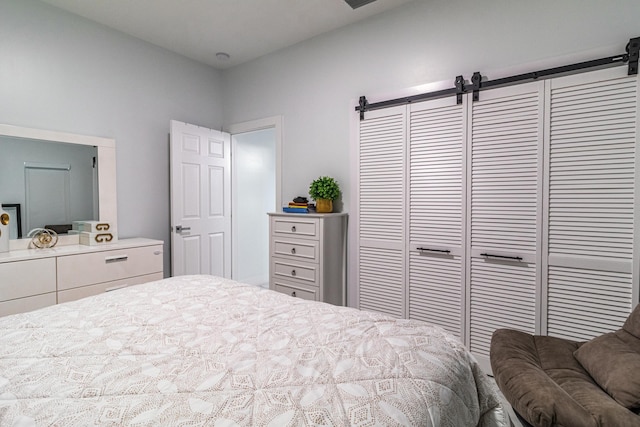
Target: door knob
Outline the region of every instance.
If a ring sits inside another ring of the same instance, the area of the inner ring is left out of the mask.
[[[191,228],[189,227],[184,227],[180,225],[176,225],[176,232],[179,233],[183,232],[184,231],[190,231]]]

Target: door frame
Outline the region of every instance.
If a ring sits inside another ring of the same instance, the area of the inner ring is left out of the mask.
[[[234,218],[234,213],[237,212],[237,194],[235,190],[236,170],[234,163],[236,156],[236,144],[234,135],[273,128],[275,133],[276,153],[276,197],[275,204],[276,208],[282,205],[282,163],[283,141],[282,133],[283,123],[283,116],[279,115],[254,120],[242,122],[230,125],[224,131],[231,134],[231,154],[232,158],[231,173],[231,206],[232,218],[231,222],[232,250],[232,279],[237,271],[237,264],[238,256],[237,252],[238,246],[236,240],[238,235],[237,222]]]

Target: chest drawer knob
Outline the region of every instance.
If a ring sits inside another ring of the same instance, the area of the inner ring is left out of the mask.
[[[294,246],[291,250],[291,254],[296,254],[296,250]]]
[[[291,294],[292,297],[296,297],[296,292],[294,291],[292,291]]]
[[[296,276],[296,271],[294,268],[291,272],[291,276]]]
[[[291,229],[292,232],[296,232],[296,226],[292,226]]]

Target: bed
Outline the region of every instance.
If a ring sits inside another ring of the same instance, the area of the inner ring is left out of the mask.
[[[395,425],[472,426],[507,426],[497,389],[458,340],[439,328],[424,323],[289,297],[283,294],[212,276],[183,276],[144,284],[31,312],[0,318],[0,425],[17,426],[45,425],[68,426],[104,425],[229,426],[391,426]]]

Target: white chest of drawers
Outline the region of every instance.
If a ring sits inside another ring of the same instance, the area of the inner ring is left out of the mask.
[[[330,214],[302,214],[270,213],[270,289],[300,298],[326,302],[337,305],[345,305],[345,268],[347,215],[342,213]]]
[[[133,239],[123,239],[113,244],[101,246],[68,245],[45,249],[35,249],[17,250],[0,254],[0,316],[28,311],[59,303],[66,302],[131,285],[143,283],[163,278],[163,242],[149,239],[137,238]]]

